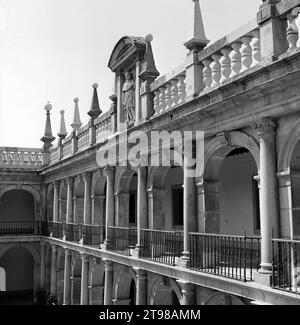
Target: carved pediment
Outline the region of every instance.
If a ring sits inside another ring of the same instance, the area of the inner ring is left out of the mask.
[[[108,66],[114,72],[118,72],[123,71],[133,63],[140,57],[144,55],[146,48],[146,42],[144,38],[140,37],[136,37],[126,36],[121,39],[116,45],[111,55]]]

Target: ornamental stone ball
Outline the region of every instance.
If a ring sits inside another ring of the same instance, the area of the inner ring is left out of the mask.
[[[52,110],[52,106],[49,101],[48,101],[44,108],[46,112],[50,112]]]
[[[145,38],[146,42],[152,42],[153,40],[153,35],[152,34],[148,34]]]

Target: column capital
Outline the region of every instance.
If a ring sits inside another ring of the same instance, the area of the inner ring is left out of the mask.
[[[180,287],[181,289],[184,293],[188,293],[192,294],[196,292],[195,284],[191,283],[187,281],[181,280],[176,280],[176,281]]]
[[[137,267],[133,267],[133,269],[135,272],[137,277],[141,279],[146,278],[147,278],[147,271],[143,269]]]
[[[92,173],[90,172],[84,172],[82,176],[84,181],[90,181],[92,178]]]
[[[103,261],[104,263],[106,273],[107,272],[113,271],[113,262],[110,260],[104,259]]]
[[[89,262],[90,258],[89,260],[89,255],[88,255],[84,253],[80,253],[80,256],[83,263],[85,263]]]
[[[52,182],[53,187],[56,189],[58,189],[59,185],[60,185],[60,181],[58,180],[56,180]]]
[[[58,249],[58,246],[54,245],[56,244],[51,244],[53,254],[54,253],[56,253]]]
[[[108,166],[104,167],[104,169],[106,176],[112,178],[110,177],[114,177],[115,173],[115,167],[113,166]]]
[[[64,246],[65,256],[72,256],[72,252],[69,248],[65,248]]]
[[[257,121],[253,122],[252,121],[251,127],[256,131],[260,138],[262,138],[262,139],[266,136],[274,134],[276,130],[276,126],[277,126],[276,122],[272,120],[269,118],[263,118]]]
[[[65,180],[67,185],[69,186],[73,186],[74,182],[74,177],[67,177]]]

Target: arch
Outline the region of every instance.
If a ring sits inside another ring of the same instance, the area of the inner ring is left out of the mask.
[[[137,168],[131,167],[132,168],[126,167],[120,167],[122,168],[118,168],[116,172],[115,183],[115,192],[121,192],[128,189],[132,176],[136,173],[137,175]]]
[[[290,169],[291,161],[293,153],[298,141],[300,140],[300,119],[292,126],[291,130],[287,136],[285,137],[283,142],[279,150],[277,167],[279,172],[283,172],[291,170]]]
[[[31,297],[31,301],[33,291],[35,286],[34,283],[35,277],[34,264],[34,258],[31,252],[25,247],[21,245],[14,245],[16,246],[11,246],[7,249],[3,250],[0,259],[0,264],[6,271],[6,292],[14,292],[14,294],[27,292]]]
[[[36,208],[36,202],[34,196],[29,192],[23,189],[13,189],[4,193],[0,200],[0,209],[1,221],[23,221],[27,222],[36,220],[39,216],[39,212]]]
[[[28,192],[32,194],[36,203],[39,204],[41,203],[41,196],[39,192],[34,188],[30,186],[26,185],[10,185],[0,190],[0,199],[1,199],[3,195],[7,192],[8,192],[12,190],[23,190]]]
[[[206,299],[204,303],[203,301],[203,305],[247,305],[247,304],[243,298],[222,292],[212,292]]]
[[[128,266],[123,266],[121,267],[120,267],[115,276],[113,288],[113,295],[114,299],[120,300],[125,299],[129,299],[130,293],[130,288],[132,281],[133,280],[136,286],[136,275],[132,268]]]
[[[98,170],[95,174],[94,172],[92,176],[91,189],[91,195],[103,195],[107,194],[105,192],[106,178],[101,171]],[[101,182],[102,181],[104,182]]]
[[[259,172],[260,168],[260,156],[259,143],[252,137],[244,133],[238,131],[234,131],[229,133],[226,137],[218,136],[215,137],[210,141],[206,144],[204,154],[204,162],[203,166],[198,160],[197,165],[197,175],[199,175],[199,181],[203,181],[205,179],[212,180],[214,181],[218,179],[219,172],[223,161],[227,154],[234,149],[239,147],[247,149],[252,155],[256,163],[257,169]],[[202,171],[202,167],[204,167]]]
[[[109,68],[114,72],[121,68],[120,65],[123,67],[124,63],[122,66],[122,60],[120,63],[120,58],[124,58],[126,52],[127,54],[128,52],[127,59],[131,59],[135,58],[146,50],[146,42],[143,38],[139,37],[137,37],[125,36],[118,41],[113,50],[108,64]]]
[[[30,244],[28,243],[10,243],[8,244],[4,244],[6,245],[1,248],[0,249],[0,260],[6,252],[13,248],[20,247],[24,248],[30,252],[33,258],[35,265],[39,265],[40,263],[40,256],[36,249]]]
[[[178,284],[174,279],[170,278],[160,277],[161,278],[157,278],[152,287],[151,293],[150,294],[149,305],[154,305],[155,299],[160,289],[164,287],[170,288],[175,294],[180,304],[182,304],[182,301],[183,297],[181,291],[181,290]]]

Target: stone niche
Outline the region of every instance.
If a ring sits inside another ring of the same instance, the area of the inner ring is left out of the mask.
[[[111,55],[108,66],[115,74],[114,92],[117,97],[117,127],[119,132],[145,121],[154,114],[153,103],[153,95],[150,90],[150,84],[158,77],[159,73],[156,68],[153,56],[151,42],[153,37],[149,35],[144,38],[140,37],[131,37],[127,36],[122,38],[116,45]]]

